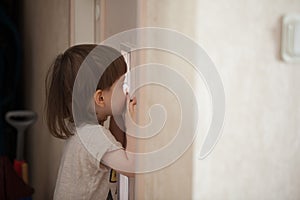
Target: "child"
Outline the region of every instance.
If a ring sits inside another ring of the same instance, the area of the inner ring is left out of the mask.
[[[46,110],[47,124],[52,135],[62,139],[66,139],[65,147],[61,161],[54,194],[54,199],[64,200],[69,199],[117,199],[116,174],[111,168],[126,169],[134,169],[134,156],[126,153],[124,146],[128,150],[132,150],[133,138],[125,135],[123,131],[117,126],[114,117],[120,117],[127,103],[130,115],[133,119],[135,115],[136,99],[128,100],[122,89],[122,85],[127,68],[123,56],[116,50],[107,46],[90,44],[88,45],[79,45],[71,47],[62,54],[58,56],[47,74],[46,83]],[[103,127],[103,122],[111,115],[110,128],[111,132]],[[131,177],[134,174],[119,170],[118,172]],[[89,93],[88,84],[93,84],[96,83],[93,90]],[[80,66],[86,66],[85,70],[81,71]],[[97,82],[91,81],[96,77]],[[95,57],[89,58],[92,53]],[[96,122],[92,118],[96,117]],[[96,48],[96,53],[93,53]]]

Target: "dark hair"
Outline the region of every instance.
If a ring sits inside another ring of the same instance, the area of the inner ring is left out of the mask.
[[[72,128],[69,123],[74,123],[74,113],[72,107],[72,99],[74,84],[80,84],[81,90],[78,92],[82,92],[86,93],[87,89],[84,82],[88,82],[91,80],[97,80],[97,82],[92,82],[94,85],[93,90],[88,93],[89,97],[91,97],[91,93],[97,89],[106,90],[110,88],[116,80],[118,80],[122,75],[126,73],[127,67],[124,59],[120,52],[110,47],[102,45],[86,44],[73,46],[68,49],[62,54],[58,55],[51,67],[50,67],[45,80],[46,92],[46,105],[45,103],[46,113],[47,125],[52,135],[58,138],[65,139],[73,135]],[[90,72],[84,76],[84,81],[83,79],[79,81],[77,76],[82,65],[87,65]],[[76,123],[78,118],[76,117]]]

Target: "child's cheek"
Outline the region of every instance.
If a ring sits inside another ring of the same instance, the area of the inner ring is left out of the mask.
[[[120,91],[116,92],[113,96],[112,101],[112,108],[113,114],[118,115],[123,113],[126,107],[126,97],[122,91],[118,92]]]

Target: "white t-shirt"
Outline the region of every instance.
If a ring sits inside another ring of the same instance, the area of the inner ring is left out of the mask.
[[[116,175],[114,171],[104,166],[100,166],[100,162],[104,154],[108,152],[123,148],[122,145],[118,142],[116,140],[109,130],[99,125],[94,125],[86,124],[76,129],[78,133],[68,139],[67,139],[62,157],[55,188],[54,197],[55,200],[95,200],[93,199],[102,200],[106,200],[109,192],[113,199],[117,199],[117,190]]]

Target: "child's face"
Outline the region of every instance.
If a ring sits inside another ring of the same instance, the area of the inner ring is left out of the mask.
[[[106,105],[108,105],[110,109],[111,113],[109,114],[117,115],[121,115],[124,111],[126,103],[126,96],[123,91],[123,86],[125,77],[124,75],[114,82],[114,83],[106,93]]]

